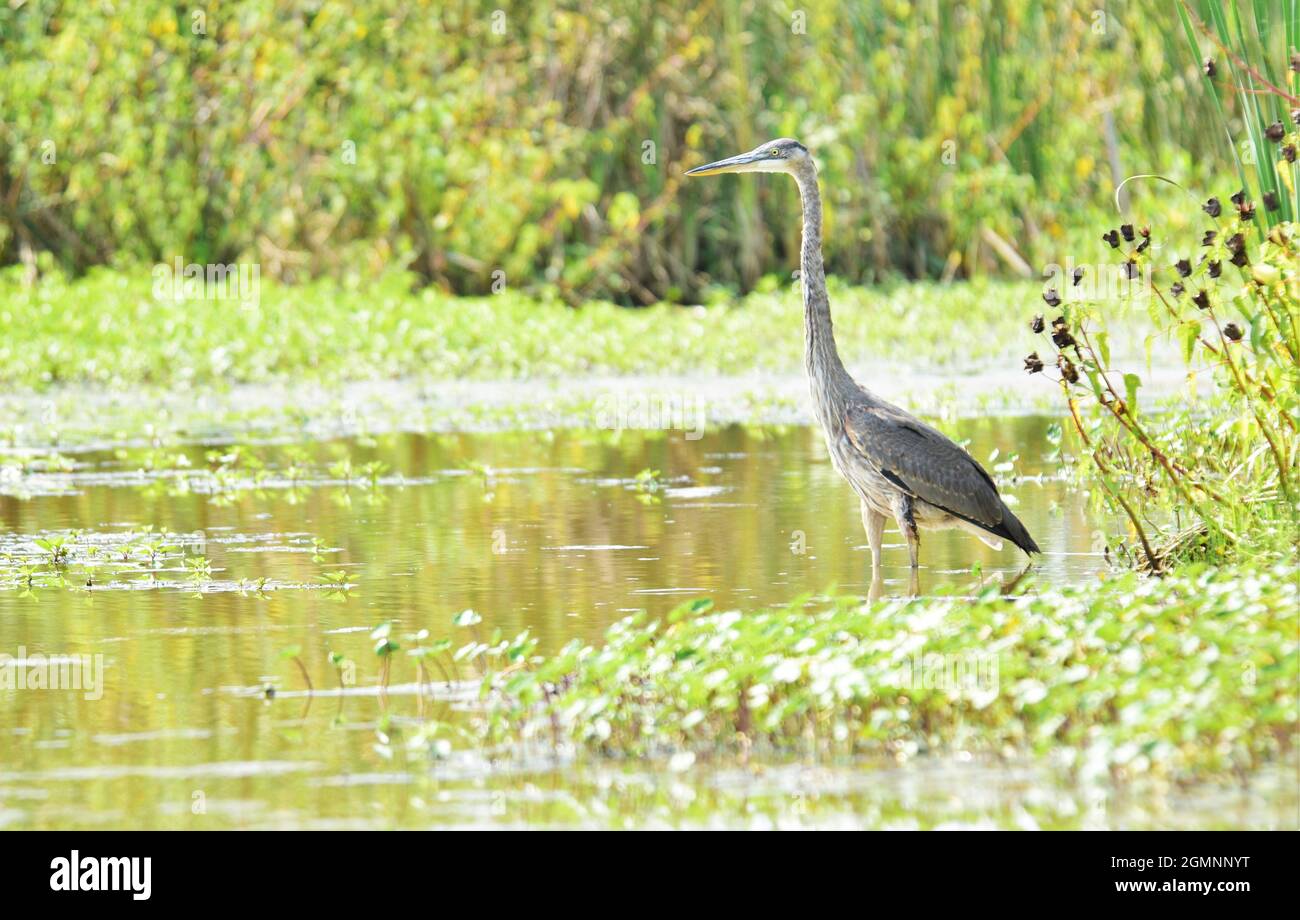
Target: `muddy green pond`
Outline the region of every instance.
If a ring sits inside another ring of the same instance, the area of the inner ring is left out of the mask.
[[[394,632],[452,636],[452,616],[469,607],[481,614],[485,631],[531,629],[548,652],[575,638],[595,642],[610,623],[637,609],[659,613],[699,596],[741,611],[829,589],[866,595],[871,571],[857,504],[831,467],[819,433],[806,427],[767,430],[732,427],[691,440],[681,433],[546,431],[492,435],[396,435],[325,443],[203,444],[168,450],[9,456],[0,488],[0,649],[11,663],[98,655],[103,677],[97,690],[0,688],[0,827],[260,828],[265,827],[633,826],[1075,827],[1268,823],[1255,793],[1219,790],[1132,800],[1076,789],[1030,765],[953,757],[912,762],[626,763],[452,747],[436,758],[410,753],[399,741],[427,707],[446,720],[475,701],[470,683],[442,683],[423,699],[410,661],[395,659],[388,697],[379,696],[371,629],[392,620]],[[1105,563],[1085,499],[1056,476],[1046,418],[1014,417],[945,425],[991,466],[1045,552],[1039,571],[1062,581],[1091,578]],[[1025,562],[1014,550],[994,552],[960,531],[925,536],[921,590],[1015,577]],[[903,593],[907,585],[906,551],[893,533],[886,535],[886,592]],[[356,681],[340,692],[331,651],[357,661]],[[295,645],[317,692],[308,697],[297,663],[280,655]]]

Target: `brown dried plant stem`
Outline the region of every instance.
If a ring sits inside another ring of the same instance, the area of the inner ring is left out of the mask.
[[[1251,399],[1245,383],[1242,379],[1231,356],[1227,341],[1211,309],[1209,314],[1221,342],[1225,361],[1232,372],[1237,383],[1238,388],[1244,396],[1259,427],[1268,444],[1276,464],[1282,491],[1289,503],[1294,501],[1287,472],[1287,464],[1280,450],[1275,435],[1255,405],[1255,401]]]
[[[1117,491],[1111,488],[1108,477],[1113,476],[1113,471],[1101,460],[1100,451],[1094,448],[1078,414],[1077,404],[1066,381],[1062,378],[1060,382],[1067,401],[1073,423],[1084,445],[1089,451],[1093,460],[1103,474],[1099,481],[1108,493],[1124,511],[1138,536],[1148,563],[1153,573],[1161,574],[1161,567],[1157,557],[1153,551],[1139,517],[1128,501]]]
[[[1247,381],[1258,387],[1265,397],[1271,401],[1276,398],[1274,392],[1264,383],[1256,380],[1243,368],[1242,373]],[[1157,287],[1153,286],[1152,290],[1175,322],[1179,323],[1184,322],[1183,318],[1177,313]],[[1198,340],[1204,348],[1217,358],[1223,359],[1224,355],[1215,345],[1203,336],[1198,335]]]
[[[1136,438],[1164,470],[1176,490],[1206,524],[1232,543],[1240,541],[1236,535],[1227,530],[1210,515],[1187,487],[1184,479],[1191,479],[1194,487],[1221,504],[1226,501],[1202,482],[1192,477],[1189,470],[1179,468],[1166,454],[1157,447],[1141,425],[1131,415],[1128,407],[1113,386],[1084,328],[1080,326],[1080,333],[1099,375],[1111,397],[1110,401],[1103,403],[1120,424]],[[1124,412],[1120,411],[1116,406],[1124,406]]]
[[[1275,85],[1268,80],[1256,69],[1229,48],[1224,45],[1219,38],[1190,7],[1186,0],[1180,0],[1181,4],[1192,22],[1206,37],[1210,39],[1224,56],[1232,60],[1236,66],[1248,74],[1258,83],[1268,91],[1283,98],[1293,105],[1300,105],[1300,98],[1282,88]]]

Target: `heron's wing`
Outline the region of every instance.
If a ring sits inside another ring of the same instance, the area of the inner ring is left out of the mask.
[[[985,528],[996,528],[1003,522],[1005,507],[990,476],[968,453],[940,432],[901,411],[886,407],[870,408],[860,406],[849,409],[845,417],[846,434],[855,448],[889,480],[912,496]]]

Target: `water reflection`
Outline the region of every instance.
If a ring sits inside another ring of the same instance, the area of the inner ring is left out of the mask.
[[[453,792],[422,763],[374,741],[386,708],[394,736],[417,715],[414,665],[396,660],[387,705],[375,691],[371,627],[392,619],[396,635],[427,629],[434,638],[449,635],[452,614],[469,607],[482,613],[484,634],[531,629],[551,651],[575,637],[592,641],[628,610],[666,611],[685,599],[708,595],[720,606],[747,609],[830,588],[861,594],[906,592],[910,574],[904,545],[888,531],[881,582],[875,588],[857,502],[832,468],[816,430],[756,431],[735,427],[690,442],[674,433],[533,432],[504,435],[400,436],[345,445],[354,467],[380,460],[388,472],[369,489],[327,473],[340,445],[304,445],[295,481],[216,497],[178,489],[175,478],[132,475],[114,455],[84,457],[82,469],[51,474],[49,494],[0,498],[0,538],[15,552],[38,534],[75,529],[102,541],[145,524],[187,539],[168,577],[99,572],[99,557],[70,564],[66,587],[0,591],[0,649],[33,653],[104,655],[105,693],[98,702],[68,692],[0,691],[0,824],[22,827],[362,825],[452,823],[456,812],[432,807],[451,794],[470,822],[494,816],[466,803],[469,788],[508,802],[501,820],[532,820],[519,795],[583,803],[589,787],[558,772],[548,792],[534,777],[527,795],[489,769],[458,779]],[[1090,545],[1095,523],[1044,456],[1046,419],[1013,417],[949,425],[979,459],[1017,452],[1014,509],[1047,552],[1039,567],[1053,580],[1087,578],[1103,564]],[[1010,549],[997,553],[956,529],[925,534],[923,589],[1017,577],[1025,558]],[[317,688],[336,696],[304,709],[299,672],[279,652],[296,644]],[[338,694],[332,651],[358,662],[358,688]],[[183,562],[200,552],[210,562],[213,590],[194,588]],[[343,572],[351,590],[319,590],[333,572]],[[550,819],[585,812],[575,805],[558,808]],[[454,698],[432,703],[453,714],[461,703]],[[188,451],[195,468],[205,464],[201,447]]]

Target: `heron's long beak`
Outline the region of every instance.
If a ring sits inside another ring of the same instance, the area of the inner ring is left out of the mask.
[[[688,170],[684,175],[691,176],[704,176],[743,171],[742,167],[766,158],[761,152],[751,151]]]

